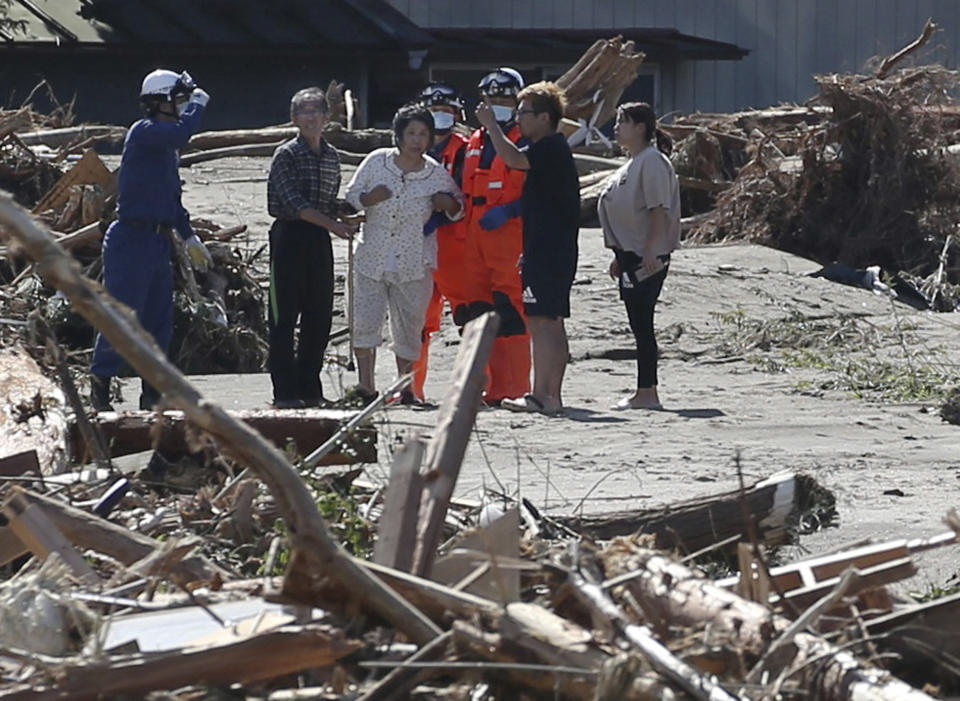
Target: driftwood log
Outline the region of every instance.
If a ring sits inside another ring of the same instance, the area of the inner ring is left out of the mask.
[[[120,414],[102,413],[97,416],[96,421],[110,448],[111,458],[156,448],[166,455],[192,453],[186,417],[182,412],[168,411],[159,416],[156,412],[133,411]],[[283,411],[264,409],[226,412],[231,416],[251,427],[277,447],[283,450],[292,440],[299,454],[308,454],[337,432],[343,422],[351,417],[353,412],[318,409]],[[333,452],[327,455],[320,464],[351,464],[357,462],[376,462],[376,430],[369,428],[358,428]]]
[[[624,90],[635,81],[646,54],[634,51],[634,43],[618,36],[612,39],[596,41],[587,51],[567,72],[556,81],[566,94],[568,103],[565,116],[574,120],[582,119],[600,128],[612,119]]]
[[[189,140],[189,148],[203,151],[206,150],[254,144],[265,144],[282,142],[297,136],[297,127],[284,125],[280,126],[254,129],[199,132]],[[374,149],[393,145],[393,131],[385,129],[348,130],[338,123],[329,123],[324,132],[324,138],[336,148],[357,153],[368,153]]]
[[[31,146],[41,145],[56,149],[73,144],[79,141],[93,139],[114,142],[122,142],[126,135],[127,128],[122,126],[106,125],[83,125],[82,126],[54,129],[48,129],[31,132],[18,133],[17,136],[24,145]]]
[[[10,456],[35,449],[42,474],[56,474],[66,469],[68,453],[68,439],[69,425],[66,415],[66,402],[62,391],[56,384],[43,375],[38,365],[22,348],[13,347],[0,350],[0,395],[4,400],[0,410],[0,458]]]
[[[654,551],[637,548],[624,541],[615,541],[603,555],[605,573],[608,577],[639,571],[639,575],[623,584],[655,626],[698,628],[708,624],[716,640],[723,639],[755,660],[762,659],[768,647],[791,624],[788,620],[773,613],[764,605],[748,601],[701,578],[684,566]],[[931,701],[931,697],[905,684],[884,671],[868,666],[846,651],[834,647],[822,638],[806,632],[799,632],[774,665],[782,671],[776,685],[789,681],[802,690],[817,689],[818,698],[829,701]]]
[[[738,535],[745,536],[748,532],[743,517],[740,491],[733,491],[717,495],[675,503],[659,509],[557,518],[564,525],[597,540],[608,540],[614,537],[639,533],[653,534],[656,538],[656,548],[675,549],[685,554],[692,553]],[[743,496],[760,536],[768,544],[785,543],[789,516],[797,509],[800,492],[796,476],[791,473],[782,473],[762,481],[747,489]]]
[[[337,582],[349,598],[337,603],[352,602],[377,614],[415,641],[426,644],[441,631],[421,613],[379,580],[357,565],[331,537],[311,493],[283,454],[265,441],[252,429],[228,414],[220,407],[204,399],[166,357],[140,325],[131,311],[111,300],[103,289],[81,275],[75,262],[32,217],[7,196],[0,196],[0,223],[35,262],[41,275],[69,297],[74,308],[104,335],[133,368],[162,394],[166,403],[182,410],[197,428],[210,434],[223,452],[245,464],[261,478],[269,489],[290,532],[291,560],[285,580],[291,590],[308,583],[315,577],[328,577]]]

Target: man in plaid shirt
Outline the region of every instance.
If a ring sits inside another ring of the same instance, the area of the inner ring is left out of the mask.
[[[273,385],[274,406],[278,408],[297,408],[318,405],[324,401],[320,373],[331,328],[334,290],[333,258],[330,233],[345,239],[351,238],[356,228],[337,218],[337,197],[341,183],[340,162],[337,151],[321,136],[329,114],[325,96],[320,88],[306,88],[296,93],[291,100],[291,119],[299,131],[299,136],[279,146],[274,154],[268,179],[268,211],[276,220],[270,230],[269,368]],[[294,350],[294,332],[298,319],[300,324],[299,343]]]

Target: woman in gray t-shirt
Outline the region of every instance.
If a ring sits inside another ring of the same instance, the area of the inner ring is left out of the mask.
[[[618,108],[616,124],[617,141],[632,157],[609,179],[598,201],[598,213],[607,247],[612,249],[614,258],[610,265],[610,275],[618,281],[620,291],[637,344],[637,388],[635,393],[620,400],[611,408],[618,409],[662,409],[657,390],[657,346],[654,328],[654,310],[666,276],[671,252],[680,244],[680,201],[678,180],[668,156],[673,147],[670,139],[656,128],[656,115],[647,103],[627,103]]]

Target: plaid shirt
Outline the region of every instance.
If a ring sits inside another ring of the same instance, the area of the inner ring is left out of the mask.
[[[298,211],[307,208],[315,208],[325,215],[333,217],[337,212],[337,198],[341,183],[340,160],[336,149],[323,139],[320,154],[313,151],[302,137],[298,136],[278,147],[274,154],[268,178],[267,193],[269,215],[279,219],[298,219]]]

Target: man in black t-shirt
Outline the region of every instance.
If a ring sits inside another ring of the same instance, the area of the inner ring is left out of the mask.
[[[498,154],[510,168],[528,171],[523,191],[523,256],[522,271],[524,307],[533,344],[534,391],[522,397],[503,401],[502,406],[511,410],[557,414],[562,410],[562,382],[569,355],[564,319],[570,315],[570,291],[576,270],[578,254],[577,238],[580,209],[578,173],[566,139],[557,129],[565,107],[565,98],[562,90],[553,82],[541,82],[529,86],[518,94],[517,122],[522,132],[532,143],[523,151],[506,138],[496,121],[489,105],[480,104],[476,116],[489,133]]]

